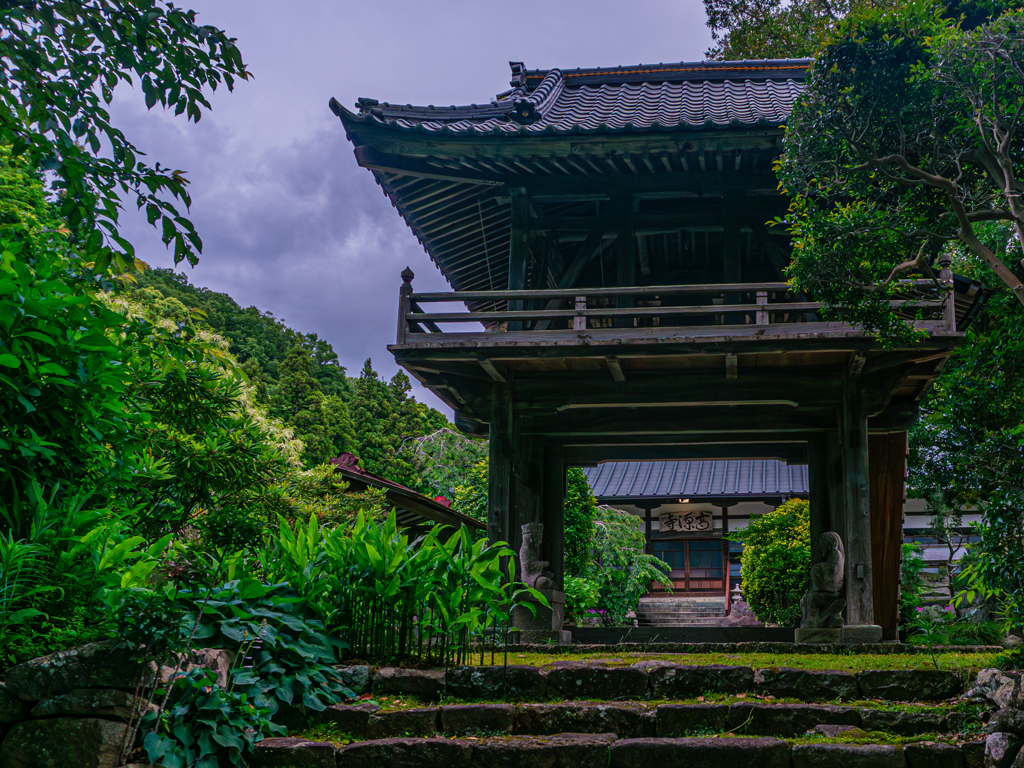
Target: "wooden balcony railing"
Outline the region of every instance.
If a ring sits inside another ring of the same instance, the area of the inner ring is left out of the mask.
[[[418,293],[412,290],[413,273],[407,269],[402,273],[397,343],[401,345],[421,340],[421,335],[443,334],[442,324],[481,323],[480,333],[526,332],[532,335],[617,328],[680,328],[704,326],[755,332],[769,329],[782,331],[784,326],[820,322],[821,303],[799,299],[784,282],[606,288]],[[955,331],[952,275],[946,264],[938,280],[904,280],[899,283],[904,290],[889,302],[893,311],[905,317],[924,321],[931,331]],[[462,303],[466,309],[431,312],[423,309],[423,304]]]

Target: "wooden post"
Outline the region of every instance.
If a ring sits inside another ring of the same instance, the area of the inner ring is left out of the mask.
[[[526,277],[529,258],[529,200],[524,189],[512,188],[510,192],[511,198],[511,214],[508,289],[512,291],[524,290],[526,286]],[[525,307],[520,299],[508,303],[509,311],[521,311]],[[523,321],[509,321],[507,327],[509,331],[523,330]]]
[[[511,479],[512,471],[512,404],[509,384],[494,384],[489,431],[488,502],[488,515],[487,526],[488,540],[493,544],[499,540],[512,544],[511,529],[513,500]]]
[[[810,537],[812,549],[812,564],[818,562],[818,541],[822,533],[832,530],[829,491],[828,464],[828,448],[825,440],[817,442],[811,442],[808,447],[809,461],[808,471],[809,477],[809,509]]]
[[[549,567],[559,588],[564,587],[564,544],[565,538],[564,503],[566,492],[566,471],[563,455],[563,447],[556,443],[547,443],[543,449],[543,490],[541,496],[541,507],[542,521],[544,525],[543,558],[549,561]]]
[[[396,344],[401,345],[405,343],[408,330],[408,321],[407,317],[411,307],[411,294],[414,292],[411,284],[415,276],[411,269],[407,266],[401,274],[403,283],[400,289],[400,294],[397,339]]]
[[[724,606],[727,617],[731,610],[730,582],[731,578],[729,558],[729,542],[727,536],[729,529],[728,505],[723,505],[720,507],[722,515],[722,559],[724,595]]]
[[[845,534],[841,533],[845,549],[846,565],[847,625],[874,625],[871,549],[871,529],[867,421],[862,402],[862,382],[846,376],[843,389],[843,447],[845,491]]]
[[[905,488],[907,449],[907,433],[902,431],[885,434],[871,435],[869,439],[869,465],[871,473],[871,512],[874,615],[875,623],[882,627],[884,640],[896,640],[898,631],[900,571],[902,544],[903,504],[905,500]]]
[[[573,330],[586,330],[587,326],[587,318],[582,315],[578,315],[573,318]],[[586,296],[577,296],[575,299],[575,305],[574,307],[577,312],[587,309],[587,300]]]
[[[653,507],[649,506],[645,506],[645,553],[649,555],[653,555],[653,544],[652,540],[653,528]]]
[[[944,253],[940,257],[939,261],[940,271],[940,281],[950,290],[944,299],[943,312],[943,318],[947,331],[951,333],[956,333],[956,322],[955,293],[953,286],[953,275],[950,268],[951,260],[948,254]]]
[[[769,314],[767,309],[761,309],[760,307],[766,306],[768,302],[768,295],[767,291],[756,291],[756,302],[759,308],[756,312],[755,321],[757,325],[769,325]]]

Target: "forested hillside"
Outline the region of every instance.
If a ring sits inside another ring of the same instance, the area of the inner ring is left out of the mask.
[[[434,489],[425,484],[420,465],[407,442],[451,426],[443,414],[412,399],[408,377],[400,371],[388,382],[375,372],[368,358],[357,377],[349,377],[331,344],[314,333],[305,334],[288,327],[283,320],[252,306],[243,308],[228,295],[192,285],[185,274],[166,269],[146,270],[124,289],[125,294],[152,307],[156,314],[178,324],[211,331],[229,341],[228,351],[242,364],[242,369],[251,382],[256,402],[267,409],[269,415],[293,430],[295,436],[303,442],[302,462],[309,468],[347,451],[360,457],[363,468],[429,493]]]

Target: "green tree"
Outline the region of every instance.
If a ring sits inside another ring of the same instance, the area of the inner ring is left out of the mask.
[[[729,535],[730,540],[743,542],[744,547],[741,556],[741,572],[744,597],[759,621],[784,626],[797,626],[801,618],[800,600],[808,588],[810,575],[811,552],[809,516],[809,504],[806,500],[793,498],[789,500],[773,511],[762,515],[754,515],[745,529]]]
[[[585,474],[581,468],[574,467],[567,470],[566,485],[567,489],[564,508],[564,558],[565,572],[567,576],[583,576],[592,570],[592,554],[595,532],[595,516],[597,512],[597,503]]]
[[[707,22],[715,43],[706,53],[709,59],[736,61],[755,59],[783,59],[808,57],[812,56],[832,26],[856,5],[848,0],[796,0],[790,3],[779,0],[704,0]]]
[[[354,447],[355,439],[353,427],[346,404],[337,395],[325,395],[320,384],[313,374],[316,364],[309,352],[301,347],[294,347],[280,367],[280,379],[270,399],[270,414],[294,429],[298,438],[304,442],[303,462],[308,466],[324,463]]]
[[[897,282],[906,276],[934,279],[933,264],[947,242],[958,241],[1024,303],[1024,289],[1019,278],[979,236],[978,223],[996,220],[1009,222],[1019,237],[1024,228],[1024,209],[1018,199],[1018,175],[1024,151],[1019,124],[1024,106],[1024,14],[1014,11],[972,27],[949,18],[940,4],[920,2],[850,15],[817,54],[801,98],[788,125],[779,176],[786,191],[795,197],[787,222],[794,236],[794,259],[789,273],[796,285],[826,303],[833,318],[842,306],[847,317],[884,338],[907,340],[917,337],[910,324],[890,311],[889,301],[905,289]]]

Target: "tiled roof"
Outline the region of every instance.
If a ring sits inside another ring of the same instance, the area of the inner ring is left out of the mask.
[[[667,461],[607,462],[584,470],[595,496],[602,502],[682,497],[712,498],[719,497],[724,498],[805,495],[809,492],[807,465],[791,465],[775,460],[721,460],[717,461]]]
[[[387,126],[403,130],[456,135],[555,134],[692,129],[737,126],[780,126],[787,118],[801,90],[803,77],[810,64],[809,60],[772,60],[745,62],[706,62],[566,71],[558,69],[527,72],[513,64],[514,88],[485,105],[439,107],[388,104],[371,99],[359,99],[357,115],[332,102],[332,108],[347,121]]]

